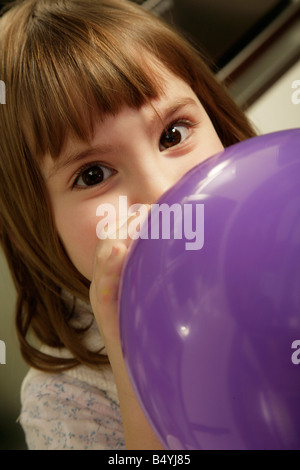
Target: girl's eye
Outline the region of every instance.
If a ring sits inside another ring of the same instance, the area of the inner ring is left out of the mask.
[[[163,150],[173,147],[181,143],[189,136],[191,124],[187,123],[181,123],[173,124],[164,131],[161,137],[160,142],[160,149]]]
[[[103,165],[99,164],[88,164],[83,167],[77,172],[77,176],[74,182],[72,187],[75,188],[75,187],[80,188],[88,187],[97,185],[101,183],[113,174],[115,173],[115,171]]]

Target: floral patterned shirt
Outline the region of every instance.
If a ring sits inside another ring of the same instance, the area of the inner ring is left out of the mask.
[[[116,387],[110,364],[105,364],[98,370],[94,370],[84,365],[81,365],[67,371],[59,373],[48,373],[31,368],[22,383],[21,396],[21,412],[19,421],[24,431],[27,444],[29,450],[110,450],[125,450],[123,430]],[[90,325],[92,313],[89,306],[80,301],[77,301],[76,313],[72,320],[73,325],[79,327]],[[90,350],[99,351],[104,345],[94,320],[92,324],[85,334],[83,341]],[[44,345],[40,351],[55,357],[72,357],[67,349],[52,348]]]
[[[33,450],[90,450],[125,449],[123,431],[117,396],[113,396],[110,390],[100,389],[67,373],[51,374],[39,371],[30,370],[23,383],[22,390],[22,410],[19,420],[25,433],[28,449]]]

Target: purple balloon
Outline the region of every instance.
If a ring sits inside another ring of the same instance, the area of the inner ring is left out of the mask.
[[[232,146],[195,167],[159,199],[142,227],[140,237],[133,242],[123,272],[120,290],[120,328],[123,351],[130,379],[140,404],[152,427],[166,449],[233,449],[238,450],[261,449],[300,449],[300,128],[256,137]],[[168,219],[167,207],[174,205],[174,218]],[[169,235],[166,228],[168,223],[172,227]]]

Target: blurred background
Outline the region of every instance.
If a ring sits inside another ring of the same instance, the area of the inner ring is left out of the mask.
[[[212,69],[221,81],[226,84],[233,98],[246,112],[256,127],[258,133],[263,134],[280,130],[300,127],[300,0],[242,0],[136,0],[132,0],[153,11],[175,26],[195,45],[205,54]],[[0,249],[0,340],[5,343],[6,355],[5,363],[0,364],[0,450],[19,450],[26,449],[26,445],[21,427],[17,422],[20,409],[20,387],[27,368],[20,355],[14,325],[14,312],[16,296],[4,256]],[[0,1],[0,8],[10,1]]]

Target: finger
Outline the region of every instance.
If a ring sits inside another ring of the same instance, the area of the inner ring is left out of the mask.
[[[113,246],[110,254],[106,261],[102,266],[98,276],[95,275],[92,283],[96,294],[97,303],[101,306],[111,304],[117,302],[118,290],[122,268],[127,252],[127,248],[123,243],[118,243]]]
[[[94,279],[90,288],[90,298],[92,307],[100,332],[106,345],[106,341],[116,340],[119,338],[118,325],[118,297],[120,278],[123,264],[127,251],[126,246],[120,243],[113,247],[112,251],[102,271],[102,275],[96,283]]]

